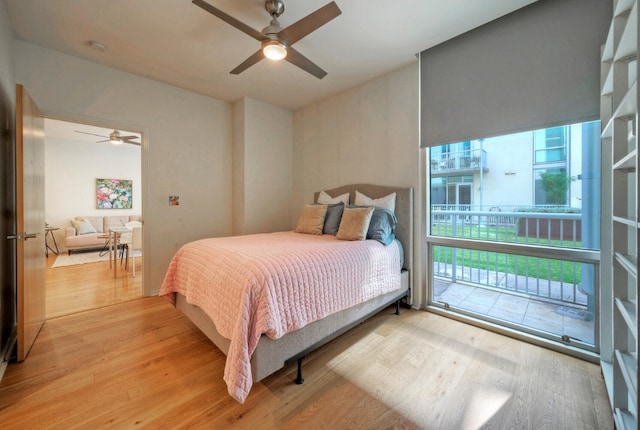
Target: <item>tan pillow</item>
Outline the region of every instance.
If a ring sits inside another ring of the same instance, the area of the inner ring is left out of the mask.
[[[306,205],[304,206],[295,231],[301,233],[319,235],[323,235],[323,230],[324,222],[327,210],[327,205]]]
[[[365,240],[369,225],[374,209],[373,207],[367,207],[365,208],[346,208],[345,207],[336,238],[342,240]]]

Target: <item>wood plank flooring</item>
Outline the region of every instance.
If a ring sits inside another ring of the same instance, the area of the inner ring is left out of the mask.
[[[304,362],[304,385],[295,385],[295,363],[254,385],[245,405],[235,401],[227,393],[223,375],[225,357],[189,321],[160,297],[144,298],[47,320],[26,362],[10,364],[0,385],[0,429],[58,428],[63,429],[139,428],[330,429],[613,429],[612,416],[599,366],[423,311],[405,310],[397,317],[391,307],[309,355]]]
[[[142,297],[142,287],[141,258],[136,258],[136,277],[133,278],[131,270],[127,273],[119,268],[117,277],[113,278],[113,270],[109,268],[108,261],[61,267],[52,268],[56,255],[50,254],[46,262],[46,315],[48,319],[136,299]]]

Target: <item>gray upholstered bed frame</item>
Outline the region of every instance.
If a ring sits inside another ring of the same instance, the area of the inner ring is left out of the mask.
[[[404,265],[402,275],[402,285],[400,289],[331,315],[275,340],[262,336],[251,359],[252,375],[255,383],[281,369],[288,362],[302,357],[309,352],[348,330],[392,303],[397,302],[408,294],[413,260],[413,188],[402,188],[362,184],[353,184],[323,191],[333,197],[349,192],[351,204],[355,201],[355,190],[375,199],[396,192],[396,206],[395,213],[398,220],[396,231],[396,237],[402,244],[404,251]],[[221,336],[210,319],[198,307],[188,304],[183,296],[178,294],[176,307],[182,311],[220,350],[227,354],[229,347],[229,340]],[[319,192],[314,195],[315,202]]]

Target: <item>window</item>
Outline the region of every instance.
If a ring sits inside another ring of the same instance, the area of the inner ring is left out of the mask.
[[[595,298],[597,294],[596,266],[600,220],[594,214],[600,209],[591,207],[600,203],[588,197],[600,194],[598,181],[583,181],[579,175],[594,177],[586,171],[593,163],[582,162],[599,157],[599,121],[467,141],[430,148],[430,197],[427,244],[431,281],[429,305],[483,319],[532,334],[562,342],[570,338],[573,345],[589,350],[597,349]],[[446,154],[449,164],[443,169],[440,154]],[[467,163],[466,159],[482,161]]]
[[[559,169],[538,169],[534,171],[534,186],[535,206],[546,205],[566,206],[569,196],[569,190],[572,180],[563,167]]]
[[[564,161],[567,159],[567,147],[568,135],[570,128],[564,126],[534,131],[534,139],[535,163],[544,163]]]

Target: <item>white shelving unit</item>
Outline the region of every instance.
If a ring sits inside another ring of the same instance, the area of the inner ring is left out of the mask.
[[[639,201],[637,141],[638,123],[638,0],[614,0],[612,23],[602,53],[601,101],[603,180],[603,234],[601,282],[601,313],[603,317],[601,328],[601,354],[603,369],[617,429],[638,429],[638,283],[637,262],[640,227],[638,215]]]

